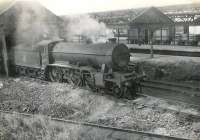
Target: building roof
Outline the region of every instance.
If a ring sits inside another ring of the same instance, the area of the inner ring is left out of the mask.
[[[21,22],[28,23],[32,24],[34,21],[34,23],[38,21],[49,23],[55,23],[53,24],[61,23],[63,22],[62,18],[61,18],[57,16],[53,13],[41,5],[36,1],[21,1],[9,0],[7,0],[11,2],[5,3],[0,7],[0,24],[3,24],[5,28],[11,29],[16,28],[18,27],[18,23]],[[28,25],[23,25],[26,26]]]
[[[151,7],[147,9],[142,12],[133,19],[130,23],[131,25],[146,24],[152,24],[167,25],[174,24],[174,23],[168,16],[163,13],[158,9],[154,7]]]
[[[51,39],[54,37],[61,36],[61,31],[63,30],[64,26],[64,21],[39,3],[35,1],[16,1],[6,8],[2,8],[0,16],[0,25],[2,25],[5,34],[8,41],[8,46],[14,46],[19,43],[25,43],[29,44],[37,42],[44,39]]]
[[[126,25],[129,23],[139,15],[147,9],[149,9],[147,6],[146,8],[128,9],[112,11],[98,12],[90,13],[91,16],[96,19],[107,24],[108,25]],[[189,13],[195,15],[198,13],[200,16],[200,3],[192,3],[194,4],[189,4],[173,5],[169,6],[157,7],[160,11],[169,17],[176,22],[172,17],[175,15],[180,14],[180,13],[185,15]]]
[[[15,2],[15,0],[3,0],[5,1],[0,1],[0,15],[5,12],[5,11],[11,7],[12,7]]]
[[[6,2],[0,3],[0,15],[10,10],[11,9],[15,9],[17,12],[18,8],[20,10],[29,9],[33,10],[32,9],[36,10],[37,9],[41,10],[42,9],[46,11],[48,11],[49,14],[56,15],[49,10],[40,4],[39,2],[32,0],[27,1],[23,0],[18,1],[14,0],[5,0],[9,2]]]

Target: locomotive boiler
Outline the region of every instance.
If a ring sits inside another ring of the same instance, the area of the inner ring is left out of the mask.
[[[93,90],[97,91],[98,90],[103,91],[107,93],[111,93],[119,97],[134,97],[138,89],[139,83],[143,76],[136,73],[133,66],[129,64],[130,59],[130,55],[129,50],[125,44],[99,43],[101,44],[74,44],[61,41],[44,41],[39,43],[35,46],[27,50],[28,46],[27,48],[19,46],[14,47],[14,58],[13,62],[17,73],[20,74],[32,76],[42,76],[51,81],[66,82],[75,86],[88,87]]]
[[[105,44],[106,43],[96,44],[75,44],[62,42],[55,45],[51,52],[53,57],[54,61],[53,63],[64,62],[68,62],[72,64],[75,64],[91,66],[97,69],[101,67],[103,63],[107,67],[115,69],[113,70],[121,69],[121,70],[127,66],[130,60],[130,56],[128,48],[123,44],[119,44],[119,45],[109,43]]]

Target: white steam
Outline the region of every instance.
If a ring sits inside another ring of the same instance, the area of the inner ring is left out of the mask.
[[[81,36],[85,37],[85,38],[90,40],[94,43],[101,42],[105,42],[109,39],[107,38],[112,38],[114,36],[112,30],[107,28],[105,24],[102,22],[99,23],[98,21],[92,18],[88,15],[81,15],[77,16],[71,17],[70,16],[69,21],[67,28],[67,37],[68,41],[72,41],[75,36]]]
[[[54,15],[49,13],[49,11],[47,11],[41,6],[36,3],[32,2],[26,2],[26,5],[22,5],[22,3],[21,3],[15,7],[21,9],[17,10],[18,12],[18,17],[16,25],[16,29],[15,38],[17,43],[25,43],[31,45],[35,44],[35,43],[40,41],[44,39],[47,39],[58,38],[59,34],[59,32],[56,22],[55,22],[51,20],[56,20]]]
[[[43,40],[51,39],[64,38],[68,41],[73,41],[75,37],[76,39],[82,37],[80,38],[84,41],[88,41],[88,40],[94,43],[101,42],[105,42],[110,38],[114,37],[112,30],[107,28],[105,24],[102,22],[99,23],[98,21],[92,18],[88,15],[82,15],[70,17],[65,21],[61,20],[61,18],[55,15],[36,2],[31,1],[29,2],[20,2],[18,1],[16,6],[15,7],[15,11],[17,16],[16,23],[15,38],[16,44],[19,44],[24,43],[29,45],[27,46],[34,46],[34,44]]]

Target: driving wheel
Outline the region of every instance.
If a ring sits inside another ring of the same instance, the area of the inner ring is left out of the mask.
[[[62,80],[62,70],[58,67],[50,67],[49,70],[49,79],[54,82],[61,82]]]

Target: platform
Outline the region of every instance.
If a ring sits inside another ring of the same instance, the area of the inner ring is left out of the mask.
[[[166,55],[182,56],[199,57],[200,57],[200,47],[196,46],[183,46],[167,45],[153,45],[153,51],[155,54]],[[151,46],[149,45],[140,45],[140,46],[136,44],[127,44],[128,48],[130,49],[131,53],[140,53],[149,54],[150,52],[150,50]]]
[[[200,85],[200,61],[199,57],[176,56],[166,55],[159,55],[155,54],[153,58],[150,57],[150,54],[132,53],[131,56],[131,62],[138,64],[141,70],[147,74],[150,79],[156,80],[171,81],[175,82],[180,81],[185,81],[187,82],[192,81],[198,84],[199,87]]]

